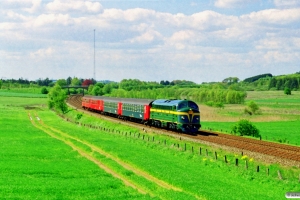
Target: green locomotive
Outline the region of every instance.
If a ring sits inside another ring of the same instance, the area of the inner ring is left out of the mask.
[[[150,111],[150,125],[158,127],[161,127],[173,130],[181,131],[187,133],[196,133],[201,126],[200,121],[200,113],[199,108],[195,102],[187,100],[172,100],[160,99],[152,102],[150,106],[151,106]]]

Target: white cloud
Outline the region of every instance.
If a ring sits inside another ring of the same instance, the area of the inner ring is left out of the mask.
[[[257,23],[276,24],[283,24],[281,25],[297,22],[295,23],[299,23],[300,17],[300,8],[296,8],[294,9],[286,9],[282,10],[276,9],[272,9],[264,10],[256,12],[253,12],[248,15],[245,15],[241,17],[242,19],[245,18],[245,20],[249,20],[253,23]]]
[[[84,13],[93,13],[93,14],[97,13],[101,13],[103,10],[103,9],[102,5],[98,2],[87,1],[81,0],[74,1],[72,0],[54,0],[54,1],[49,3],[46,5],[46,9],[51,12],[55,12],[56,13],[74,11]]]
[[[37,51],[33,52],[30,53],[30,57],[33,58],[38,58],[40,59],[42,57],[47,57],[51,56],[54,52],[54,49],[51,47],[44,49],[38,49]]]
[[[274,0],[274,2],[275,6],[279,7],[290,8],[300,7],[300,1],[298,0]]]
[[[149,30],[145,32],[141,34],[141,35],[134,38],[130,40],[131,43],[146,44],[153,42],[158,41],[162,39],[162,35],[158,32],[153,30]]]
[[[214,4],[217,7],[226,8],[241,7],[245,5],[246,4],[250,3],[250,2],[254,0],[216,0]]]
[[[61,25],[66,26],[74,23],[74,20],[67,14],[44,14],[40,15],[36,18],[31,21],[33,22],[31,22],[34,27],[36,27],[48,25],[52,26],[55,25]]]
[[[32,4],[31,8],[25,8],[24,10],[30,13],[34,13],[35,12],[39,9],[40,9],[42,0],[32,0]]]

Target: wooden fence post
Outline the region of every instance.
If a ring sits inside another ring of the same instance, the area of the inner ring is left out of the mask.
[[[206,156],[208,156],[208,150],[206,148]]]
[[[215,152],[215,158],[217,161],[217,152]]]
[[[282,180],[283,179],[281,174],[279,170],[277,171],[279,179]]]
[[[248,169],[248,162],[249,161],[245,160],[245,167],[247,171]]]
[[[257,166],[257,168],[256,172],[259,172],[259,166]]]
[[[184,151],[186,151],[186,142],[184,146]]]
[[[269,176],[269,168],[267,168],[267,176]]]
[[[235,165],[238,166],[238,159],[236,157],[236,160]]]
[[[224,157],[225,161],[225,163],[228,163],[226,154]]]
[[[199,151],[199,155],[203,154],[202,153],[201,150],[202,152],[202,148],[200,146]]]
[[[192,145],[192,153],[194,153],[194,149]]]

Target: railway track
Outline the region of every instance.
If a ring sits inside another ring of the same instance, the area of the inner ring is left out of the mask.
[[[197,135],[193,135],[181,134],[185,137],[195,140],[205,141],[211,143],[221,145],[223,146],[236,148],[241,150],[241,151],[257,153],[275,157],[278,159],[288,160],[296,162],[299,167],[300,165],[300,147],[282,144],[259,140],[255,139],[245,138],[244,137],[225,134],[210,131],[200,130]],[[81,109],[81,99],[82,95],[73,95],[68,97],[68,103],[78,109]],[[177,134],[179,133],[172,132],[172,134]],[[157,128],[152,127],[152,128],[157,130]],[[171,131],[165,131],[169,133]]]

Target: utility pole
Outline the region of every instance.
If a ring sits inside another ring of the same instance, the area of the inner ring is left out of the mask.
[[[96,78],[95,65],[95,28],[94,30],[94,69],[93,74],[93,78],[96,82]]]

